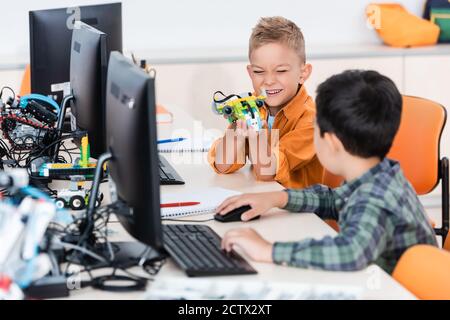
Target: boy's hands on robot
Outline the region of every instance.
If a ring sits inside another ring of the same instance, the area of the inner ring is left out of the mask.
[[[261,130],[268,128],[266,121],[261,119],[259,108],[263,106],[264,102],[267,97],[265,90],[261,88],[261,95],[255,96],[250,93],[245,93],[238,95],[234,94],[227,96],[220,91],[216,92],[213,97],[212,109],[214,113],[221,115],[231,124],[231,129],[234,130],[233,135],[237,150],[241,150],[245,149],[248,141],[249,149],[249,154],[252,160],[257,159],[259,142],[262,140],[267,141],[267,130]],[[225,134],[224,139],[229,135]],[[219,94],[223,97],[218,97]]]

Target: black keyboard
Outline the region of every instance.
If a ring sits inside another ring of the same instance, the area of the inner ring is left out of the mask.
[[[188,225],[173,224],[169,225],[163,225],[164,237],[164,245],[166,250],[175,261],[186,273],[189,277],[206,276],[234,275],[253,274],[258,273],[239,254],[234,251],[227,253],[221,249],[221,239],[210,227],[203,225]]]
[[[159,156],[159,169],[160,181],[160,185],[180,185],[185,184],[185,182],[165,158],[161,156]]]

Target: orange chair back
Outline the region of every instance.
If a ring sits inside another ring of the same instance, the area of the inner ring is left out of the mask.
[[[18,95],[23,96],[27,95],[31,93],[31,73],[30,64],[27,64],[21,83],[20,94]]]
[[[426,99],[408,96],[403,96],[403,107],[400,127],[387,157],[398,161],[406,177],[419,195],[427,194],[435,188],[439,181],[439,175],[440,139],[446,120],[446,112],[443,106],[435,102]],[[343,181],[342,177],[334,175],[326,170],[324,170],[323,179],[323,183],[333,188],[339,186]]]
[[[392,275],[395,279],[418,298],[426,300],[450,300],[450,253],[432,246],[426,245],[418,245],[411,248],[404,253],[400,259]]]
[[[403,96],[403,109],[401,122],[399,130],[394,140],[392,148],[388,155],[388,157],[399,161],[406,178],[410,181],[416,192],[420,195],[426,194],[430,192],[435,188],[439,181],[440,139],[446,120],[446,112],[443,106],[435,102],[422,98],[407,96]]]

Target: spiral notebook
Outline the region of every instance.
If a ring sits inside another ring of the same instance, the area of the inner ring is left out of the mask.
[[[183,207],[163,208],[161,210],[161,215],[162,219],[167,218],[178,218],[188,216],[198,215],[211,213],[215,213],[216,208],[227,198],[233,196],[241,194],[242,193],[236,191],[217,187],[211,187],[213,188],[193,190],[187,193],[179,193],[161,194],[161,204],[169,203],[188,202],[200,202],[199,205]]]
[[[158,152],[163,153],[173,153],[194,152],[208,152],[214,140],[212,139],[206,139],[199,141],[188,139],[183,141],[179,142],[170,143],[158,144]]]

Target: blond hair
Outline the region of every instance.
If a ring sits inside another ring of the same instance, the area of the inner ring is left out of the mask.
[[[253,29],[249,42],[249,58],[252,52],[263,45],[270,43],[281,43],[286,45],[297,52],[302,62],[306,62],[305,43],[303,35],[299,27],[293,22],[283,17],[277,16],[272,17],[264,17],[259,20],[257,25]]]

